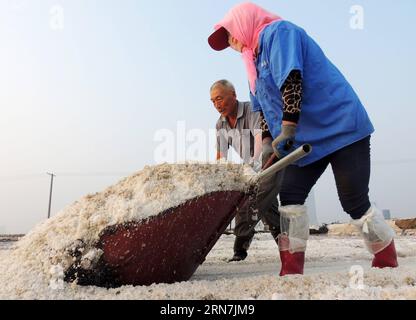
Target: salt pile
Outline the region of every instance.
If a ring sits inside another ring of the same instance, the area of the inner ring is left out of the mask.
[[[154,216],[170,208],[179,206],[189,200],[217,191],[243,191],[247,190],[252,173],[247,166],[223,163],[216,164],[204,164],[162,165],[154,167],[147,167],[142,171],[95,195],[88,195],[65,209],[48,221],[39,225],[18,243],[17,248],[5,259],[0,263],[0,298],[36,298],[36,294],[42,291],[71,286],[63,282],[63,272],[73,264],[73,254],[79,243],[83,243],[82,252],[84,264],[92,263],[102,254],[93,247],[101,232],[108,227],[130,222],[138,222]]]
[[[328,228],[329,232],[327,233],[332,236],[361,236],[359,230],[353,224],[349,223],[350,224],[339,224],[329,225]],[[392,228],[397,235],[401,235],[403,232],[395,223],[394,221],[388,220],[387,222]]]

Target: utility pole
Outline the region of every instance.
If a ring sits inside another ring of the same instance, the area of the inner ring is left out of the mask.
[[[55,176],[57,176],[52,173],[48,173],[46,174],[51,176],[50,192],[49,199],[48,217],[49,220],[50,218],[51,206],[52,198],[53,182]]]

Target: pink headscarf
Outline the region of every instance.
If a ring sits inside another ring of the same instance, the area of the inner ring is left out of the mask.
[[[246,46],[243,49],[242,57],[246,66],[251,91],[255,96],[256,90],[256,85],[257,73],[254,61],[255,61],[255,51],[258,45],[259,37],[260,34],[267,26],[276,21],[282,20],[282,18],[269,12],[255,4],[247,2],[236,6],[229,11],[222,21],[217,24],[214,28],[217,30],[223,27],[235,38]]]

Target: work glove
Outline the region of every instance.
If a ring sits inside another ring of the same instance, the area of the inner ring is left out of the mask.
[[[294,148],[296,129],[297,127],[294,125],[283,125],[282,128],[281,134],[273,141],[272,145],[274,152],[279,159],[282,159],[292,152]]]

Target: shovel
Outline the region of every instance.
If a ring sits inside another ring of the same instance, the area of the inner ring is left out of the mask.
[[[285,168],[295,163],[308,155],[312,152],[312,145],[306,144],[300,147],[281,160],[279,160],[275,154],[268,161],[263,168],[262,172],[254,176],[251,180],[247,198],[252,211],[255,213],[264,212],[268,210],[280,191],[283,173]]]

